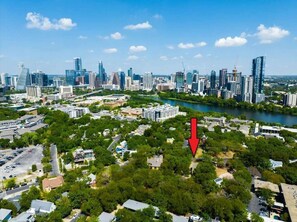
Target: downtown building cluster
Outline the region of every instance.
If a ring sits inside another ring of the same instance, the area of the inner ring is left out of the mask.
[[[189,92],[198,95],[208,95],[220,97],[224,99],[235,99],[239,102],[259,103],[265,100],[264,89],[265,63],[265,56],[256,57],[252,62],[252,71],[250,75],[244,75],[235,68],[230,72],[226,69],[219,70],[219,76],[213,69],[209,75],[200,75],[198,70],[194,70],[190,72],[180,71],[170,75],[157,75],[147,71],[143,74],[138,74],[134,73],[132,68],[127,69],[127,74],[121,70],[107,74],[102,61],[98,61],[98,72],[89,71],[83,67],[82,59],[79,56],[73,59],[74,62],[73,69],[67,69],[64,76],[58,76],[48,75],[40,71],[30,73],[28,68],[22,66],[19,76],[10,76],[5,73],[1,74],[1,82],[3,87],[12,87],[18,90],[26,90],[26,92],[34,97],[40,97],[41,93],[41,88],[46,87],[54,87],[58,88],[62,86],[81,87],[85,87],[93,89],[100,88],[112,90],[129,90],[134,91],[143,90],[150,91],[154,89],[158,91],[174,90],[177,92]],[[296,102],[291,102],[291,97],[289,94],[289,99],[284,100],[284,104],[290,106],[295,106]]]
[[[175,87],[177,92],[191,92],[195,94],[206,95],[204,94],[220,97],[224,99],[230,99],[235,98],[239,103],[240,101],[252,103],[259,103],[265,100],[264,89],[265,63],[265,57],[261,56],[253,59],[252,66],[252,75],[244,75],[235,68],[230,72],[226,69],[221,69],[219,72],[219,76],[217,76],[215,71],[212,70],[209,77],[204,76],[200,76],[198,70],[193,70],[193,72],[176,72],[172,78],[174,78],[176,83]]]

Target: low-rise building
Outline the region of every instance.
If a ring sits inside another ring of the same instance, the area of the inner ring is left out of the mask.
[[[52,212],[56,209],[56,205],[54,203],[47,201],[45,201],[37,199],[35,201],[34,199],[31,203],[30,209],[28,211],[29,213],[38,214],[48,214]]]
[[[163,163],[163,155],[156,155],[152,157],[147,159],[147,163],[150,167],[152,169],[158,169],[160,168],[162,163]]]
[[[127,209],[132,211],[136,211],[143,210],[151,206],[145,203],[129,199],[125,203],[124,201],[123,207]],[[155,210],[155,215],[157,216],[159,212],[159,208],[154,206],[152,206]]]
[[[254,181],[254,185],[255,191],[258,191],[260,189],[268,189],[274,193],[276,194],[280,193],[280,190],[278,185],[267,181],[264,181],[256,179]]]
[[[84,160],[91,161],[89,160],[94,160],[95,156],[93,150],[90,149],[84,150],[80,148],[78,149],[76,149],[73,154],[74,158],[74,162],[76,163],[80,163],[86,161]]]
[[[42,180],[42,185],[43,191],[48,192],[49,192],[53,189],[54,189],[63,185],[64,181],[63,177],[61,176],[56,176],[58,177],[50,178],[46,178]]]
[[[10,220],[12,215],[12,211],[8,209],[1,208],[0,211],[0,221],[8,221]]]
[[[270,161],[271,167],[273,169],[275,169],[279,167],[283,167],[283,162],[281,161],[276,161],[272,159],[268,160]]]
[[[149,119],[153,121],[160,122],[164,121],[168,119],[173,118],[178,115],[185,115],[185,113],[179,112],[179,107],[177,106],[172,106],[168,104],[164,104],[166,105],[159,105],[155,107],[145,108],[143,108],[142,113],[142,117],[146,119]]]
[[[16,217],[11,219],[10,222],[34,222],[35,220],[34,214],[27,212],[23,212]]]
[[[291,185],[283,183],[281,183],[281,187],[284,198],[286,208],[287,207],[291,221],[297,221],[297,185]]]
[[[99,216],[98,218],[100,222],[111,222],[116,221],[116,218],[113,214],[105,212],[102,212]]]

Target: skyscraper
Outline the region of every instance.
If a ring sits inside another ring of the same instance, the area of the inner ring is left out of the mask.
[[[120,89],[123,90],[125,89],[125,72],[121,71],[120,73],[119,71],[120,81]]]
[[[196,83],[198,82],[199,74],[200,73],[196,70],[193,70],[193,82]]]
[[[150,72],[145,72],[143,76],[143,89],[146,90],[152,90],[153,88],[153,74]]]
[[[101,61],[99,61],[98,68],[98,73],[96,77],[96,83],[97,87],[102,86],[102,84],[106,84],[107,81],[106,76],[105,70],[103,66],[103,62]]]
[[[21,70],[20,74],[18,78],[17,87],[16,85],[16,90],[25,90],[26,88],[26,86],[30,85],[29,73],[29,69],[24,67],[23,63],[21,66]]]
[[[133,79],[129,76],[128,75],[125,79],[125,89],[127,90],[131,90],[132,80]]]
[[[221,69],[219,72],[219,87],[222,88],[226,87],[227,77],[227,69]]]
[[[76,71],[74,70],[65,70],[66,78],[66,84],[69,85],[76,85],[76,76],[77,78]]]
[[[247,102],[251,103],[252,102],[253,88],[253,77],[251,76],[242,76],[241,79],[241,101]]]
[[[254,59],[253,58],[252,65],[252,71],[253,81],[253,102],[255,102],[257,95],[255,94],[263,94],[264,92],[264,84],[265,66],[265,57],[263,56],[261,56]]]
[[[132,78],[130,79],[133,79],[133,71],[131,67],[128,69],[128,76]]]
[[[112,84],[116,85],[120,85],[120,79],[118,73],[119,72],[113,72],[112,75],[112,79],[111,77]]]
[[[91,89],[95,88],[96,84],[95,85],[96,81],[96,74],[94,72],[90,71],[88,72],[89,74],[89,86]]]
[[[179,92],[179,89],[184,88],[184,73],[182,72],[176,72],[175,79],[176,84],[176,88]]]
[[[187,72],[186,79],[186,81],[187,85],[191,85],[193,81],[193,74],[191,72]]]
[[[216,73],[213,69],[211,72],[210,81],[210,87],[211,89],[215,89],[216,83]]]
[[[74,57],[74,70],[77,71],[81,71],[82,69],[82,61],[80,57],[76,57],[75,59]]]

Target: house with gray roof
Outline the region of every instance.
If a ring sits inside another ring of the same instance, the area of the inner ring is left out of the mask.
[[[26,212],[24,212],[20,214],[16,217],[11,219],[9,222],[34,222],[35,220],[34,214]]]
[[[129,210],[134,211],[143,210],[151,206],[145,203],[129,199],[129,200],[126,201],[123,205],[123,207]],[[152,206],[155,210],[155,215],[157,216],[159,212],[159,208],[154,206]]]
[[[112,222],[116,220],[116,218],[113,214],[105,212],[102,212],[99,216],[98,218],[100,222]]]
[[[36,199],[38,200],[34,200],[31,202],[31,206],[28,212],[36,214],[48,214],[52,212],[56,209],[56,205],[54,203],[46,201],[40,200]]]

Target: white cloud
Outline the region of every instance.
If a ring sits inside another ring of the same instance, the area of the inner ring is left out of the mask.
[[[87,52],[91,53],[94,53],[94,50],[92,49]]]
[[[160,56],[160,60],[167,61],[168,59],[168,57],[166,56]]]
[[[203,57],[203,55],[199,53],[200,54],[197,54],[193,57],[199,59]]]
[[[77,37],[79,38],[78,39],[84,40],[88,38],[89,37],[81,35]]]
[[[267,27],[267,28],[262,24],[260,24],[257,29],[258,31],[255,35],[260,39],[260,43],[263,44],[269,44],[274,42],[289,35],[290,33],[288,30],[282,29],[281,28],[277,26]]]
[[[234,47],[241,46],[247,43],[247,39],[243,37],[241,37],[235,36],[234,38],[230,37],[222,38],[216,41],[215,44],[216,47]]]
[[[169,49],[172,50],[174,49],[174,46],[170,45],[166,47]]]
[[[104,49],[104,52],[109,54],[116,53],[118,50],[115,48],[106,48],[108,49]]]
[[[70,30],[78,24],[72,22],[72,19],[68,18],[60,18],[59,20],[55,20],[51,21],[49,18],[45,17],[38,13],[32,12],[28,12],[26,16],[27,26],[27,28],[34,29],[34,28],[42,30]]]
[[[141,45],[137,46],[133,46],[135,45],[131,46],[130,46],[129,50],[131,51],[129,52],[140,52],[147,51],[147,48],[146,47]]]
[[[196,46],[192,43],[180,43],[179,42],[178,47],[182,49],[188,49],[193,48]]]
[[[146,22],[137,24],[135,25],[128,25],[124,27],[124,29],[131,30],[146,29],[151,29],[152,27],[152,26],[147,20]]]
[[[128,56],[127,60],[131,60],[129,61],[133,60],[137,60],[139,57],[135,55],[130,55],[132,56]]]
[[[179,48],[184,49],[188,49],[198,47],[203,47],[207,45],[207,43],[203,41],[202,42],[196,43],[179,43],[178,46]]]
[[[159,14],[156,14],[152,17],[155,19],[162,19],[163,17],[163,16]]]
[[[207,45],[207,43],[203,41],[195,44],[197,45],[195,46],[199,47],[203,47]]]
[[[113,39],[118,40],[125,38],[120,34],[122,33],[116,32],[112,34],[109,36]]]
[[[109,36],[98,36],[99,39],[108,40],[109,38]]]

